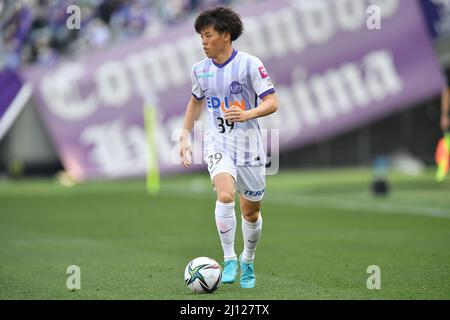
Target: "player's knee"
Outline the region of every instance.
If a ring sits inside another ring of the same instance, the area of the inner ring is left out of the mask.
[[[217,197],[218,198],[217,200],[223,203],[229,203],[234,201],[234,197],[233,193],[226,191],[220,191],[222,192],[218,192]]]
[[[252,223],[257,221],[259,216],[259,210],[246,210],[243,214],[244,219],[249,222],[253,222]]]

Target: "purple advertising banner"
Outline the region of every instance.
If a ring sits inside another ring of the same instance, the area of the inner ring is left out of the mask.
[[[377,1],[349,0],[341,1],[321,0],[283,1],[266,1],[247,7],[237,8],[244,20],[245,32],[233,45],[236,49],[258,56],[263,62],[274,83],[280,103],[278,112],[259,120],[262,129],[279,129],[279,146],[281,150],[319,141],[367,124],[436,96],[444,85],[443,76],[431,46],[417,1],[403,0]],[[79,179],[133,176],[144,175],[147,162],[143,115],[144,105],[156,105],[159,125],[156,129],[160,167],[163,173],[183,170],[177,157],[177,129],[181,128],[186,105],[191,96],[190,74],[193,63],[204,58],[200,38],[195,32],[192,19],[185,24],[171,29],[157,38],[140,38],[111,49],[94,52],[85,57],[65,61],[51,68],[30,68],[22,74],[33,86],[36,103],[53,139],[66,169]],[[201,147],[194,143],[194,163],[201,163]]]
[[[22,82],[14,71],[6,69],[0,71],[0,141],[14,122],[29,97],[29,90],[23,90],[29,87],[23,88],[22,86]]]
[[[0,95],[0,119],[1,119],[12,102],[19,91],[22,85],[21,81],[14,72],[8,70],[0,71],[0,86],[1,90]]]

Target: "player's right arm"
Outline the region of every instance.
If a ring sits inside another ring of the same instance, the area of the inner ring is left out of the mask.
[[[192,149],[190,143],[190,135],[194,126],[195,122],[199,119],[203,109],[203,103],[204,99],[199,100],[192,95],[190,100],[187,106],[184,118],[183,126],[182,131],[179,138],[179,153],[183,166],[187,167],[191,165],[192,153]]]

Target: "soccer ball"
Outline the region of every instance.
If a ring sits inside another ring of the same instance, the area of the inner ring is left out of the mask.
[[[220,286],[222,277],[222,270],[220,266],[214,259],[207,257],[197,257],[188,263],[185,269],[184,277],[187,287],[196,293],[212,293]]]

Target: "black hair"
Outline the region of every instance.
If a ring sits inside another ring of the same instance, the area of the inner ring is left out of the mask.
[[[221,34],[224,32],[230,33],[231,41],[235,40],[242,34],[243,30],[243,24],[239,15],[231,9],[224,7],[220,6],[212,9],[206,10],[200,13],[195,22],[195,29],[197,33],[201,33],[201,32],[205,27],[212,26],[217,32]]]

